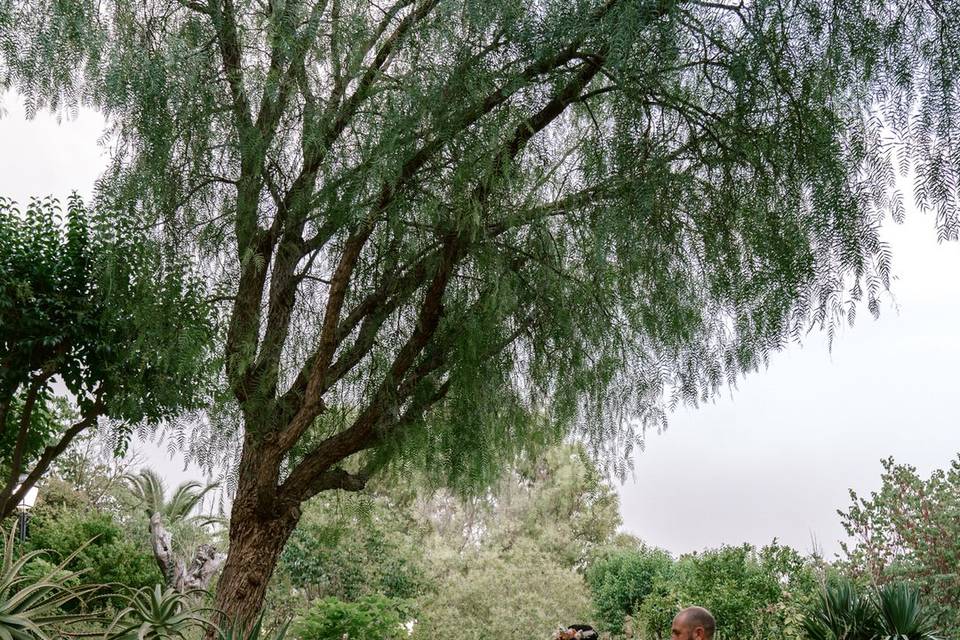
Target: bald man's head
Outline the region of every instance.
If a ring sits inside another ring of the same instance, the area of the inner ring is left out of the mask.
[[[711,640],[716,630],[716,623],[714,617],[707,609],[695,606],[684,609],[674,618],[672,626],[672,640]]]

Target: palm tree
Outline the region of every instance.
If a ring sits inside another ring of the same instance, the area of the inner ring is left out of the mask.
[[[127,478],[132,493],[140,501],[149,520],[150,541],[156,561],[167,580],[169,586],[180,592],[206,587],[210,579],[225,559],[212,545],[200,541],[205,538],[202,529],[205,525],[223,522],[223,518],[207,517],[193,513],[207,493],[219,487],[219,483],[202,484],[196,481],[186,481],[177,486],[169,500],[166,497],[166,487],[160,475],[152,469],[145,468]],[[174,532],[178,543],[177,548],[173,546]],[[193,557],[188,566],[185,558]]]
[[[196,521],[203,518],[191,514],[209,492],[219,487],[219,483],[215,482],[205,485],[197,481],[186,481],[177,486],[169,500],[166,499],[166,486],[160,475],[151,468],[143,468],[136,474],[127,475],[127,479],[134,495],[142,504],[149,519],[158,513],[164,521],[171,525],[182,522]]]

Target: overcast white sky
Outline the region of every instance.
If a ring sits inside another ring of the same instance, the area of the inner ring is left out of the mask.
[[[960,244],[937,245],[932,220],[909,211],[908,223],[885,230],[894,251],[896,307],[887,304],[876,322],[864,310],[855,326],[839,335],[830,354],[823,336],[811,335],[802,348],[796,345],[773,357],[769,369],[751,376],[711,405],[677,411],[663,435],[649,434],[645,452],[636,455],[635,476],[620,488],[625,530],[675,553],[744,542],[765,544],[774,538],[808,552],[814,537],[829,557],[838,550],[843,533],[836,510],[848,506],[848,487],[864,494],[879,486],[880,459],[889,456],[916,466],[924,474],[947,465],[960,449],[956,384],[960,350]],[[46,112],[26,122],[21,104],[9,94],[0,103],[5,110],[0,117],[0,195],[26,203],[30,196],[52,194],[63,200],[74,189],[88,199],[106,158],[97,143],[103,121],[90,111],[60,122]],[[165,447],[145,446],[143,452],[176,483],[191,474],[180,460],[168,460]]]

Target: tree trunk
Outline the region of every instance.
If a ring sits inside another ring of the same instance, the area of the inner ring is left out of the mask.
[[[247,627],[253,623],[260,614],[268,584],[280,554],[300,518],[299,508],[290,508],[266,518],[253,509],[254,497],[248,494],[243,496],[239,490],[231,513],[230,544],[227,559],[216,590],[215,608],[224,615],[223,621],[228,624],[240,623]]]

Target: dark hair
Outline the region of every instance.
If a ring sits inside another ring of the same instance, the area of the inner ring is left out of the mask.
[[[714,617],[707,609],[697,606],[693,606],[682,610],[677,616],[688,622],[694,626],[698,626],[704,629],[705,635],[708,639],[712,638],[716,629],[716,622]]]
[[[571,630],[578,632],[578,637],[587,640],[599,637],[591,625],[577,624],[573,624],[568,627],[568,631]]]

